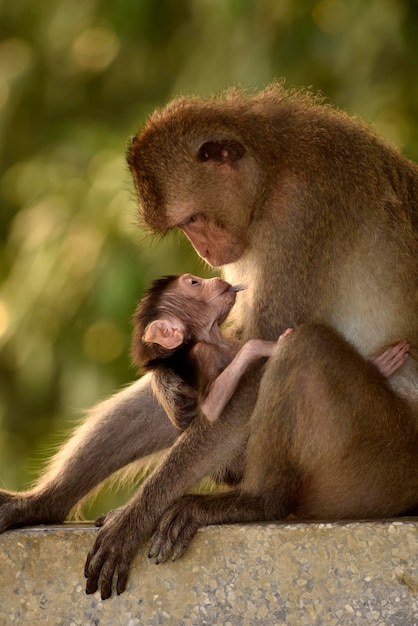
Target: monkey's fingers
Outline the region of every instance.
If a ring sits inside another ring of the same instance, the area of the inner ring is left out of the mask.
[[[108,516],[108,514],[104,514],[100,516],[94,521],[95,526],[98,527],[102,527],[104,524]]]
[[[129,571],[130,565],[130,561],[124,561],[118,565],[118,572],[117,585],[116,589],[118,596],[125,591],[128,578]]]
[[[185,497],[170,508],[162,518],[158,527],[151,540],[151,545],[148,556],[155,559],[156,564],[163,563],[170,559],[173,561],[181,557],[189,545],[196,533],[200,525],[193,517],[192,509],[188,504],[188,498]]]
[[[89,553],[87,560],[85,569],[86,583],[86,594],[94,594],[98,589],[100,580],[101,599],[105,600],[112,596],[112,588],[116,570],[118,571],[116,589],[118,596],[125,591],[130,567],[130,560],[114,554],[110,555],[105,550],[100,548],[98,552],[93,556]]]
[[[154,559],[156,565],[157,564],[164,563],[169,560],[174,561],[178,559],[183,555],[197,531],[197,527],[193,526],[189,526],[181,529],[175,539],[167,535],[163,535],[158,530],[153,537],[151,546],[148,557]]]
[[[373,363],[380,373],[387,378],[394,374],[399,367],[406,361],[409,355],[410,343],[406,340],[402,340],[388,347],[384,352],[377,356],[370,359],[371,363]]]
[[[120,514],[120,510],[119,509],[116,509],[109,511],[106,513],[101,515],[95,519],[94,523],[96,527],[103,527],[105,523],[108,523],[112,518],[116,517]]]
[[[177,539],[175,543],[172,547],[170,553],[170,557],[173,562],[181,557],[182,557],[192,540],[196,534],[199,526],[197,525],[191,524],[188,526],[184,526],[179,533]]]
[[[101,580],[100,588],[101,592],[101,599],[105,600],[112,596],[112,585],[115,572],[117,566],[117,562],[115,557],[109,557],[109,554],[105,560],[101,567],[101,571],[97,572],[97,578],[100,574]],[[123,591],[125,587],[121,590]],[[126,580],[125,585],[126,587]]]
[[[151,539],[151,545],[149,550],[148,557],[150,559],[156,559],[156,563],[161,550],[163,539],[162,535],[160,533],[158,529],[154,534]]]
[[[92,549],[88,554],[85,566],[85,577],[87,578],[86,585],[86,594],[92,594],[96,592],[98,588],[98,582],[101,570],[105,561],[106,557],[105,552],[98,547],[95,543]]]
[[[280,341],[291,334],[294,330],[294,329],[290,327],[291,328],[287,328],[279,337],[277,341],[278,342]]]
[[[89,552],[86,558],[86,560],[84,568],[84,574],[85,578],[89,578],[90,563],[93,557],[96,545],[96,543],[95,543],[92,548]]]
[[[114,575],[117,565],[117,561],[115,556],[109,556],[105,549],[100,549],[97,553],[89,559],[88,567],[86,562],[87,577],[86,586],[86,594],[92,594],[96,592],[99,586],[99,577],[101,581],[100,586],[102,600],[108,599],[112,594],[112,586]]]

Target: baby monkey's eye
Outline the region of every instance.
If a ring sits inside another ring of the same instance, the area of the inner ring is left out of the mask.
[[[184,279],[187,284],[191,286],[196,286],[200,285],[202,281],[201,280],[200,278],[189,274],[184,276]]]
[[[181,281],[186,285],[190,287],[194,287],[194,288],[202,285],[202,279],[191,274],[185,274],[181,277]]]

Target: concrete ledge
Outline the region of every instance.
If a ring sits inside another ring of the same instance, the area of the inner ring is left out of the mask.
[[[133,565],[127,591],[104,602],[97,596],[85,596],[83,570],[85,556],[97,531],[89,524],[69,524],[10,531],[0,536],[0,626],[49,624],[71,626],[204,625],[240,626],[269,625],[345,625],[418,626],[418,518],[383,522],[262,524],[210,527],[201,530],[184,557],[177,562],[155,566],[147,557],[147,545],[141,549]]]

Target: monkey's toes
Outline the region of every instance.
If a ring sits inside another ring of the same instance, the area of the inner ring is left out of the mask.
[[[171,558],[173,548],[173,544],[169,540],[169,539],[157,530],[153,537],[152,537],[150,549],[148,554],[148,558],[154,559],[155,564],[159,564],[165,562]]]

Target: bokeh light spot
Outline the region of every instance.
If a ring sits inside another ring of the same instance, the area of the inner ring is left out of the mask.
[[[115,58],[119,50],[119,41],[116,35],[112,30],[102,27],[91,27],[82,31],[75,40],[72,47],[72,56],[75,62],[84,69],[91,71],[101,71],[107,68]]]
[[[0,74],[4,80],[11,80],[17,78],[27,70],[31,64],[33,55],[30,45],[24,39],[18,38],[8,38],[0,43]]]
[[[5,335],[9,326],[9,315],[7,307],[5,303],[0,300],[0,339]]]

